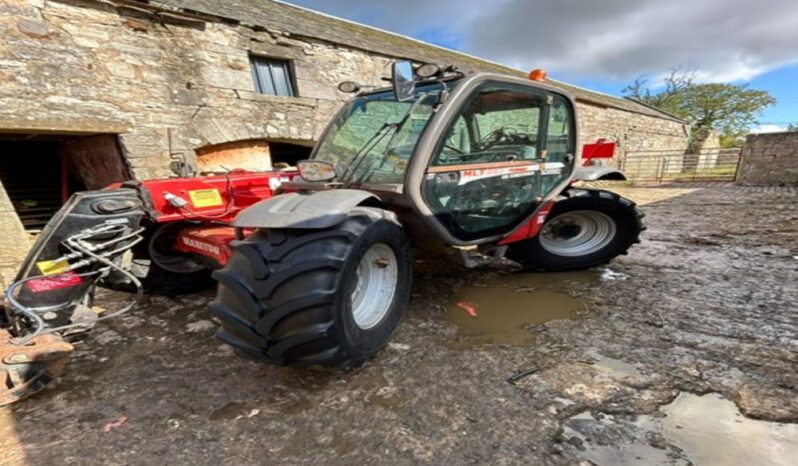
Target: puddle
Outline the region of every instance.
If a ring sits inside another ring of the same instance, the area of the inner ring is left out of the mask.
[[[645,464],[745,465],[772,466],[793,465],[798,457],[798,425],[777,423],[755,420],[744,417],[733,403],[716,394],[700,396],[682,392],[670,405],[662,407],[658,413],[638,417],[636,421],[629,421],[606,414],[600,420],[585,412],[566,421],[565,436],[570,438],[569,443],[577,445],[578,450],[575,454],[602,465],[626,464],[630,465]]]
[[[569,292],[578,295],[584,292],[585,287],[599,282],[599,274],[591,271],[582,272],[551,274],[516,274],[504,276],[499,280],[474,285],[461,289],[446,309],[446,319],[457,326],[465,341],[449,344],[457,349],[493,343],[521,346],[528,344],[533,339],[528,327],[557,319],[582,319],[591,313],[589,307],[584,299],[572,296]]]
[[[750,419],[743,416],[732,402],[716,394],[701,396],[683,393],[671,404],[661,409],[668,416],[661,420],[663,434],[686,452],[688,457],[696,464],[783,465],[794,465],[798,455],[798,425],[777,423]],[[644,427],[657,426],[653,419],[644,419]]]

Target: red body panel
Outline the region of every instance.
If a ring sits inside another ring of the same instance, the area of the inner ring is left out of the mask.
[[[542,206],[540,210],[529,220],[517,228],[508,236],[502,239],[499,243],[499,245],[504,245],[534,237],[539,233],[548,215],[555,202],[551,201]]]
[[[229,245],[235,238],[235,233],[233,227],[227,227],[200,226],[193,228],[187,228],[181,231],[177,239],[176,249],[183,252],[201,255],[209,257],[221,265],[225,265],[232,254]]]
[[[140,181],[140,189],[149,195],[153,219],[156,223],[183,221],[201,222],[195,227],[189,227],[181,231],[173,248],[184,253],[205,256],[222,265],[226,264],[231,254],[229,243],[235,239],[234,228],[223,225],[232,221],[242,209],[278,194],[282,182],[289,181],[298,176],[298,172],[263,172],[257,173],[240,170],[235,170],[226,175],[208,176],[188,178],[176,178]],[[187,205],[181,208],[170,203],[167,199],[167,193],[184,200]],[[107,187],[107,189],[121,188],[121,182]]]
[[[258,173],[236,170],[227,175],[187,178],[175,178],[156,180],[146,180],[141,182],[141,188],[149,194],[154,212],[154,220],[159,223],[183,220],[210,220],[224,222],[232,221],[240,210],[260,201],[274,196],[282,182],[289,181],[297,176],[297,172],[270,172]],[[165,199],[166,192],[186,200],[188,204],[184,209],[172,205]],[[121,187],[120,183],[108,187],[113,188]]]

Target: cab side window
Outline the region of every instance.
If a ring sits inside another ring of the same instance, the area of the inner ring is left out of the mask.
[[[546,94],[499,85],[491,85],[483,88],[480,92],[473,96],[449,130],[432,163],[434,166],[485,163],[524,160],[534,160],[538,158],[538,129],[540,125],[541,108],[546,102]]]
[[[457,154],[463,154],[471,152],[471,145],[472,137],[466,119],[461,115],[449,131],[441,151],[446,151],[453,152]]]
[[[542,200],[567,178],[573,158],[573,109],[567,98],[540,89],[508,83],[486,83],[475,89],[444,133],[428,168],[423,190],[425,201],[436,217],[455,237],[466,240],[507,233],[531,215]]]
[[[569,103],[564,97],[554,94],[550,114],[547,132],[547,160],[554,162],[567,162],[567,156],[575,154],[575,145],[573,127],[573,115]]]

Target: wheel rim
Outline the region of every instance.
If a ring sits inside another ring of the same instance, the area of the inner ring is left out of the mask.
[[[371,246],[360,260],[356,272],[357,282],[351,296],[353,318],[358,327],[365,330],[375,327],[385,318],[391,306],[398,284],[398,263],[396,255],[391,247],[382,243],[378,243]]]
[[[162,227],[155,231],[148,245],[148,251],[150,259],[161,268],[169,272],[180,274],[187,274],[197,272],[206,269],[205,265],[191,256],[174,251],[173,246],[179,232],[185,225],[179,224],[173,224]]]
[[[543,227],[539,240],[542,247],[547,251],[553,254],[570,257],[587,255],[598,251],[607,246],[615,236],[617,228],[614,220],[604,213],[596,211],[580,210],[565,213],[550,219]]]

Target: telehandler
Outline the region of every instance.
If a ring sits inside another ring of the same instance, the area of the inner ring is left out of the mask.
[[[128,312],[145,292],[190,293],[218,281],[218,294],[208,307],[222,323],[216,335],[242,356],[274,364],[347,368],[362,364],[385,346],[409,300],[412,278],[412,250],[445,252],[468,268],[505,257],[534,272],[586,269],[612,260],[640,240],[642,214],[633,202],[608,191],[573,187],[576,179],[621,178],[619,171],[593,163],[596,158],[612,156],[613,144],[600,142],[579,149],[576,110],[572,97],[549,83],[538,69],[527,79],[487,73],[464,73],[453,67],[396,61],[392,66],[391,88],[373,89],[354,82],[341,83],[338,90],[357,94],[334,117],[308,159],[291,168],[260,173],[235,170],[223,174],[118,183],[105,189],[74,194],[42,231],[6,295],[5,315],[0,335],[0,404],[7,404],[33,394],[62,372],[75,341],[82,340],[97,322]],[[134,292],[128,305],[98,314],[93,304],[97,286]]]

